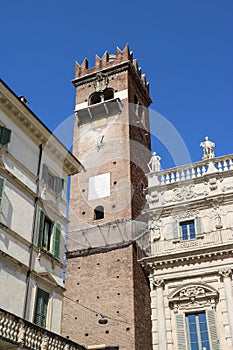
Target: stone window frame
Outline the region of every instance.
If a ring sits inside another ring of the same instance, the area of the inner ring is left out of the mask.
[[[195,217],[191,216],[193,217],[179,219],[174,221],[173,224],[173,236],[172,240],[174,243],[179,242],[184,242],[193,241],[199,238],[202,238],[204,234],[203,225],[203,221],[202,217],[197,216]],[[194,221],[195,229],[195,238],[192,238],[187,240],[183,240],[182,238],[182,234],[180,226],[181,223],[190,222],[190,221]]]
[[[187,314],[205,312],[206,314],[208,329],[209,341],[211,345],[211,349],[219,350],[219,338],[217,332],[216,319],[216,305],[218,301],[219,295],[218,291],[214,288],[204,283],[189,283],[176,288],[168,297],[168,301],[170,309],[173,310],[176,321],[177,345],[179,350],[186,350],[189,343],[188,334],[186,323],[186,319]]]

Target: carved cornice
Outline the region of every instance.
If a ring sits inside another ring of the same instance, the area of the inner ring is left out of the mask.
[[[165,252],[164,254],[158,255],[157,254],[153,256],[143,258],[139,261],[143,268],[150,273],[157,270],[167,269],[170,267],[174,268],[175,263],[178,266],[183,266],[185,262],[190,265],[197,262],[202,263],[214,260],[223,259],[229,257],[233,257],[233,253],[232,242],[228,242],[227,244],[217,246],[205,247],[207,246],[201,247],[192,247],[192,249],[187,251],[186,248],[177,252],[174,247],[174,252]]]
[[[70,175],[74,174],[83,170],[83,166],[81,164],[51,132],[38,118],[29,108],[22,103],[14,93],[10,90],[8,86],[1,81],[0,85],[1,89],[0,94],[0,103],[7,113],[14,122],[16,124],[27,133],[29,137],[35,141],[39,145],[43,145],[56,159],[58,161],[62,162],[63,166]]]

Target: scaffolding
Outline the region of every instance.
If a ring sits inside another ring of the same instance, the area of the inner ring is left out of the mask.
[[[110,222],[81,228],[77,230],[71,231],[67,233],[67,238],[66,242],[68,254],[93,249],[109,248],[114,247],[119,247],[136,241],[138,249],[145,251],[142,256],[149,255],[150,246],[149,239],[148,224],[144,222],[133,220],[121,219],[123,220],[117,220]]]

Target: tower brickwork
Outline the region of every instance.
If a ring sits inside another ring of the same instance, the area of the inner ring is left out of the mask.
[[[120,347],[119,349],[132,350],[151,349],[151,332],[149,287],[147,278],[137,260],[137,243],[133,243],[136,236],[142,234],[145,227],[142,222],[141,213],[145,204],[144,190],[147,186],[147,179],[145,175],[150,157],[150,132],[148,107],[151,102],[148,84],[127,45],[122,52],[118,47],[115,55],[110,55],[106,52],[101,59],[96,55],[95,67],[89,68],[87,59],[80,65],[76,64],[74,83],[76,90],[75,121],[74,131],[73,152],[85,167],[85,171],[79,176],[75,176],[71,182],[70,211],[70,222],[67,246],[67,258],[66,289],[64,301],[62,334],[73,340],[77,339],[87,346],[103,344]],[[108,323],[104,325],[98,323],[100,315],[107,317]]]

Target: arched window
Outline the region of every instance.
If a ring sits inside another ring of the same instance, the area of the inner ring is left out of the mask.
[[[97,206],[94,210],[94,220],[99,220],[104,219],[104,207],[102,206]]]
[[[89,105],[93,105],[101,102],[109,100],[114,98],[114,90],[111,88],[107,88],[102,92],[94,92],[94,93],[90,95],[89,100]]]
[[[96,92],[92,94],[89,99],[89,104],[91,105],[96,104],[101,102],[101,96],[99,92]]]
[[[109,100],[114,98],[114,92],[112,88],[108,88],[106,89],[105,89],[103,93],[104,95],[104,101]]]

